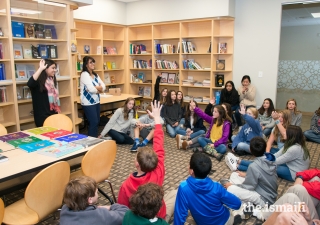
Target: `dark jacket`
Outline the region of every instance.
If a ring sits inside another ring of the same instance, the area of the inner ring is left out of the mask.
[[[155,100],[159,101],[160,99],[160,95],[161,95],[159,87],[161,79],[162,78],[158,76],[156,80],[156,82],[154,86],[154,96],[153,103],[154,101]]]
[[[181,119],[181,109],[180,104],[176,103],[172,105],[168,105],[166,104],[163,110],[163,116],[165,120],[166,123],[172,125],[177,122],[179,123]]]
[[[232,106],[239,105],[240,102],[239,98],[239,94],[237,90],[236,90],[233,82],[231,81],[226,82],[229,83],[232,85],[232,89],[229,93],[225,87],[221,92],[220,99],[220,103],[228,103]]]
[[[193,132],[196,132],[200,130],[204,130],[206,133],[206,128],[203,124],[203,119],[197,116],[197,115],[193,115],[197,117],[198,117],[196,122],[193,126]],[[190,116],[188,119],[186,116],[185,121],[185,127],[191,129]]]

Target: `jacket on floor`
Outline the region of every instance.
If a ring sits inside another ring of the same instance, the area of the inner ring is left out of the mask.
[[[306,170],[301,172],[297,172],[296,175],[297,177],[301,175],[303,182],[304,180],[303,185],[306,189],[310,195],[319,200],[320,200],[320,181],[317,181],[309,182],[312,178],[316,177],[316,176],[320,178],[320,170],[318,169],[309,169],[311,170]]]

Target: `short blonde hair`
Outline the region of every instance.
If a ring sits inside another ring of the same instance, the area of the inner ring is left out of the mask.
[[[247,109],[248,110],[250,110],[255,117],[256,120],[258,117],[258,110],[256,108],[252,107]]]

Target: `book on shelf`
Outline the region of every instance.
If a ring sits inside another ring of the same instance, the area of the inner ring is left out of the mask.
[[[0,63],[0,80],[6,80],[6,75],[5,64],[4,63]]]
[[[205,86],[210,86],[211,84],[210,79],[205,79],[202,81],[202,85]]]
[[[111,84],[117,83],[116,82],[115,75],[110,75],[110,80]]]
[[[117,69],[116,64],[116,62],[111,62],[111,69]]]
[[[202,97],[194,97],[193,100],[197,102],[202,102],[203,101]]]
[[[23,47],[23,58],[26,59],[32,59],[32,52],[31,48]]]
[[[225,60],[216,60],[216,70],[225,70]]]
[[[109,70],[113,69],[112,68],[112,65],[110,61],[107,61],[106,63],[108,71]]]
[[[56,158],[58,158],[76,151],[83,149],[83,146],[75,143],[69,142],[71,143],[60,142],[59,143],[55,143],[54,145],[46,147],[38,151],[37,152],[37,153],[48,156]]]
[[[211,53],[211,40],[209,46],[207,53]]]
[[[186,102],[190,102],[193,98],[193,96],[187,95],[184,96],[184,101]]]
[[[150,86],[146,86],[145,88],[144,86],[144,91],[143,96],[146,97],[151,97],[151,87]]]
[[[210,97],[209,96],[206,96],[202,97],[203,102],[205,103],[209,103],[210,101]]]
[[[0,102],[7,102],[7,98],[6,87],[0,87]]]
[[[164,72],[162,72],[161,75],[161,83],[168,83],[168,73]]]
[[[216,91],[214,92],[216,103],[216,104],[220,104],[220,99],[221,91]]]
[[[54,145],[54,143],[50,141],[46,140],[42,140],[42,141],[26,144],[20,145],[18,147],[23,150],[28,152],[29,153],[33,152],[38,150],[49,146]]]
[[[115,55],[117,54],[117,50],[116,47],[112,47],[108,46],[109,47],[103,47],[104,49],[104,54]]]
[[[104,83],[106,84],[110,84],[111,82],[110,76],[109,73],[105,72],[104,75]]]
[[[51,139],[53,139],[63,136],[68,135],[73,133],[71,132],[66,130],[60,129],[59,130],[55,130],[50,132],[40,134],[43,136],[47,137]]]
[[[15,21],[11,21],[12,33],[13,37],[24,38],[25,38],[25,36],[24,23]]]
[[[16,78],[20,79],[27,80],[28,77],[27,76],[26,64],[15,64],[16,70]]]
[[[74,134],[71,134],[61,137],[55,139],[55,140],[60,141],[71,142],[85,138],[89,137],[87,135],[72,133]]]
[[[71,52],[73,53],[77,52],[77,40],[71,40]]]
[[[52,33],[51,29],[44,29],[44,38],[47,39],[52,39]]]
[[[24,86],[22,87],[23,95],[22,97],[25,99],[31,99],[32,98],[31,93],[31,92],[28,86]]]
[[[103,47],[103,54],[108,54],[107,49],[107,47]]]
[[[22,132],[14,132],[16,133],[12,133],[5,135],[0,136],[0,141],[6,142],[12,140],[14,140],[30,136],[30,135],[27,134]]]
[[[42,59],[47,59],[48,57],[48,52],[47,47],[46,45],[38,44],[38,50],[39,54]]]
[[[36,23],[34,24],[35,36],[36,38],[43,39],[44,37],[44,33],[45,27],[44,29],[44,24],[40,24]]]
[[[139,81],[137,77],[137,74],[131,74],[131,83],[138,83]]]
[[[99,46],[101,45],[97,46],[97,50],[96,54],[100,55],[102,50],[101,46]]]
[[[215,74],[215,85],[216,87],[220,87],[224,86],[224,74]]]
[[[38,48],[32,45],[31,44],[32,58],[36,59],[40,59],[41,58],[39,52],[38,53]]]
[[[179,73],[178,74],[177,72],[176,79],[175,83],[178,84],[180,83]]]
[[[86,148],[87,147],[89,147],[97,144],[104,141],[103,139],[92,137],[88,137],[83,139],[77,140],[73,142],[72,143],[80,145]]]
[[[27,130],[26,131],[35,135],[39,135],[45,133],[57,130],[59,129],[47,126],[43,126],[45,127],[40,127]]]
[[[13,44],[13,47],[14,59],[23,59],[23,55],[22,46],[21,44]]]
[[[145,74],[144,72],[139,72],[137,76],[137,77],[139,81],[139,83],[144,83],[146,79]]]
[[[54,59],[58,58],[57,45],[46,45],[47,49],[48,58],[53,59]]]
[[[178,45],[177,49],[177,53],[180,53],[180,42],[178,42],[178,43],[177,47]]]
[[[140,96],[144,96],[144,87],[140,86],[138,88],[138,95]]]
[[[176,74],[174,73],[169,73],[168,76],[168,84],[174,84],[176,80]]]
[[[0,59],[4,59],[4,55],[3,46],[2,42],[0,42]]]
[[[90,54],[90,46],[88,45],[84,45],[84,54]]]
[[[201,82],[196,82],[195,81],[194,86],[203,86],[203,83]]]
[[[57,38],[57,34],[56,30],[55,25],[49,24],[45,24],[44,26],[44,30],[49,30],[47,29],[51,30],[51,38],[53,39],[57,39],[58,37]]]
[[[218,53],[227,53],[227,43],[218,43]]]
[[[139,45],[134,44],[130,44],[129,53],[132,54],[146,54],[148,53],[146,49],[146,46],[142,44],[137,44]]]
[[[28,144],[36,142],[42,141],[42,139],[32,136],[28,136],[30,137],[27,137],[19,139],[7,141],[7,143],[11,145],[16,148],[21,145],[26,144]]]
[[[157,60],[156,59],[155,64],[156,69],[179,69],[179,66],[177,62],[175,61],[161,60]]]

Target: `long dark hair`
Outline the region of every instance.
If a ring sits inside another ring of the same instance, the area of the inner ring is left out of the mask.
[[[219,115],[218,119],[217,117],[215,122],[217,125],[217,127],[221,126],[225,120],[228,120],[230,122],[232,121],[228,114],[227,115],[225,108],[224,110],[223,106],[219,105],[215,105],[214,108],[216,108],[218,111]]]
[[[227,112],[226,112],[229,117],[232,118],[232,114],[231,105],[228,103],[225,102],[220,105],[225,105]]]
[[[235,88],[233,81],[227,81],[225,84],[225,88],[224,88],[227,93],[229,93],[229,90],[228,92],[226,88],[227,84],[231,84],[232,88],[230,92],[230,93],[234,91],[234,90],[237,91]]]
[[[267,111],[267,115],[269,118],[274,110],[275,112],[273,101],[269,98],[265,98],[263,102],[267,100],[269,103],[269,107]],[[263,108],[263,104],[259,109],[258,111],[260,115],[263,115],[265,111],[264,106]]]
[[[167,94],[166,101],[166,105],[170,106],[174,104],[175,103],[177,103],[177,99],[176,98],[174,103],[173,103],[171,98],[171,94],[173,91],[176,95],[176,91],[172,90],[170,90]]]
[[[160,103],[162,104],[166,103],[166,99],[168,95],[168,89],[167,88],[163,88],[160,93]],[[167,96],[163,96],[162,94],[166,89],[167,91]]]
[[[133,115],[134,117],[136,113],[135,108],[135,99],[130,97],[128,98],[127,98],[124,104],[123,109],[124,119],[127,120],[128,120],[129,116],[129,114],[131,111],[132,109],[133,113]],[[127,104],[129,101],[133,101],[134,102],[133,107],[130,111],[127,107]]]
[[[304,152],[304,156],[303,159],[305,160],[308,158],[310,158],[310,154],[308,148],[307,150],[305,138],[303,134],[302,130],[299,126],[289,125],[286,130],[286,133],[287,139],[284,144],[283,153],[283,154],[291,147],[296,144],[299,144],[302,148]]]
[[[52,65],[54,64],[56,67],[57,65],[53,60],[49,59],[43,59],[45,60],[45,64],[48,66],[43,70],[38,78],[38,80],[40,88],[40,92],[44,92],[42,91],[47,90],[45,86],[45,83],[48,77],[47,72],[46,74],[46,68],[47,69]],[[54,74],[53,81],[54,79],[54,85],[56,89],[57,87],[57,82],[56,77]]]
[[[184,108],[186,104],[185,103],[183,99],[184,96],[182,91],[177,91],[176,94],[177,96],[179,92],[180,94],[181,92],[182,97],[180,103],[176,97],[178,103],[180,104],[181,108]]]
[[[190,108],[190,106],[191,100],[189,104],[188,102],[188,104],[185,116],[185,121],[190,120],[191,113]],[[194,117],[193,124],[192,123],[193,127],[196,123],[198,119],[198,117],[196,113],[193,113],[193,119]],[[198,103],[196,101],[192,101],[195,103],[196,107],[198,107]]]
[[[85,56],[83,59],[83,65],[82,72],[88,72],[90,75],[89,69],[88,71],[87,65],[89,62],[90,59],[93,63],[95,63],[95,59],[93,57],[89,56]],[[92,73],[93,74],[96,76],[98,76],[97,73],[96,74],[93,70]]]

